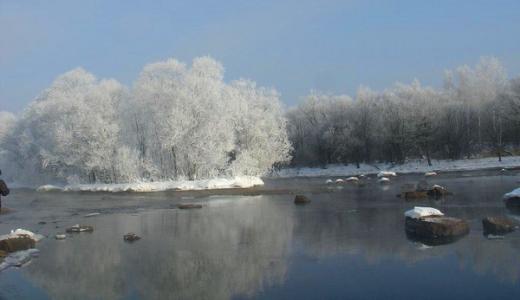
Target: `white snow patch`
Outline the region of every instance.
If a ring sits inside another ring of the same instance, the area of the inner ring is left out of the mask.
[[[398,175],[394,172],[390,171],[382,171],[377,174],[378,179],[379,178],[384,177],[394,177]]]
[[[424,176],[429,177],[438,175],[436,174],[438,173],[431,171],[433,172],[426,172],[424,175]]]
[[[326,184],[331,184],[334,182],[330,179],[327,179],[326,182]]]
[[[520,188],[518,188],[510,192],[505,194],[503,197],[503,199],[505,199],[516,198],[516,197],[520,198]]]
[[[57,191],[61,191],[62,189],[62,188],[57,186],[51,185],[43,185],[35,189],[39,192],[46,192]]]
[[[439,210],[431,207],[414,207],[413,209],[406,211],[404,215],[407,217],[414,218],[414,219],[431,216],[441,216],[445,215]]]
[[[184,191],[197,190],[227,189],[232,188],[249,188],[263,185],[264,183],[262,179],[258,177],[248,176],[238,176],[231,178],[218,178],[214,179],[190,181],[186,180],[178,181],[150,182],[141,182],[122,184],[83,184],[69,185],[58,189],[68,192],[70,191],[75,192],[86,192],[150,192],[172,190],[180,190]]]

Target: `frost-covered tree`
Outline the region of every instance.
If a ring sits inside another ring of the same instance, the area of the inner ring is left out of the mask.
[[[355,163],[377,161],[385,161],[399,163],[411,158],[425,158],[426,162],[431,165],[432,157],[452,159],[480,155],[496,154],[500,160],[502,155],[510,153],[505,148],[520,144],[520,120],[517,116],[520,109],[520,80],[508,81],[505,69],[496,58],[483,57],[475,67],[463,66],[445,72],[444,88],[438,89],[423,86],[416,80],[409,84],[398,84],[381,92],[376,92],[366,88],[360,88],[355,99],[342,107],[335,101],[330,100],[338,97],[312,92],[304,102],[287,112],[289,135],[294,147],[293,164]]]

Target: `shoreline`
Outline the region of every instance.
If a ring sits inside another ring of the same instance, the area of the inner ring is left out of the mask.
[[[273,173],[266,177],[270,179],[298,177],[336,177],[366,175],[375,175],[382,171],[391,171],[400,174],[412,175],[416,174],[419,175],[427,172],[448,173],[475,171],[489,171],[506,169],[507,170],[520,170],[520,156],[510,156],[508,157],[503,157],[501,162],[495,157],[455,160],[432,160],[432,166],[428,166],[426,160],[413,160],[400,164],[389,164],[385,163],[367,164],[360,164],[360,169],[353,165],[344,165],[334,164],[328,165],[324,168],[320,167],[298,167],[282,169]]]

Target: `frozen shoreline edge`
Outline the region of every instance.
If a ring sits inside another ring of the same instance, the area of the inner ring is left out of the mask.
[[[43,192],[110,192],[114,193],[123,192],[146,192],[181,191],[219,190],[220,189],[245,189],[264,185],[263,181],[260,177],[248,176],[239,176],[230,178],[219,178],[203,180],[187,181],[189,180],[173,181],[149,182],[123,183],[121,184],[85,184],[67,185],[62,187],[48,184],[36,188],[36,191]]]
[[[329,165],[325,168],[315,167],[287,168],[274,172],[266,177],[271,179],[282,178],[301,177],[352,176],[364,174],[365,175],[375,175],[382,171],[390,171],[402,174],[419,174],[429,172],[437,172],[446,173],[470,171],[478,171],[508,169],[520,169],[520,156],[503,157],[501,162],[495,157],[455,160],[432,160],[432,166],[428,166],[426,160],[415,160],[406,162],[403,164],[388,164],[384,163],[374,164],[361,164],[359,169],[352,165],[343,165],[333,164]]]

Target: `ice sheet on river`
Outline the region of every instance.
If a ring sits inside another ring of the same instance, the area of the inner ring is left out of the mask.
[[[86,184],[68,185],[63,188],[51,185],[45,185],[38,188],[37,191],[81,191],[104,192],[148,192],[172,190],[179,190],[183,191],[198,190],[226,189],[233,188],[250,188],[256,186],[260,186],[264,184],[263,180],[259,177],[247,176],[237,176],[239,177],[227,178],[220,178],[204,180],[187,181],[189,180],[177,181],[151,182],[142,182],[122,184]]]

